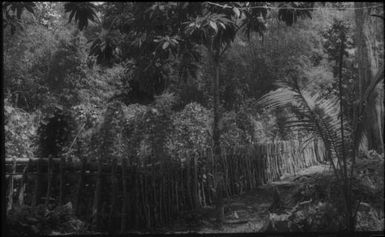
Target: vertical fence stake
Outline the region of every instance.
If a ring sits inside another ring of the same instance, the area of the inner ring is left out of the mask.
[[[9,177],[10,179],[9,184],[10,182],[9,187],[8,202],[7,209],[7,213],[11,210],[13,206],[13,202],[14,186],[14,174],[16,174],[16,160],[15,158],[13,159],[12,172],[10,176]]]
[[[122,178],[122,186],[123,198],[121,216],[121,233],[125,233],[126,232],[127,216],[127,206],[128,202],[127,185],[127,176],[126,172],[127,164],[125,157],[123,157],[121,166]]]
[[[18,198],[19,206],[23,206],[24,204],[24,198],[26,187],[28,180],[27,172],[29,171],[29,168],[31,161],[30,159],[27,164],[23,170],[23,175],[21,187],[20,189]]]
[[[48,158],[48,162],[47,183],[47,189],[46,193],[45,208],[49,207],[48,206],[49,200],[50,200],[51,192],[52,181],[53,177],[52,166],[52,156],[49,156]]]
[[[99,228],[100,220],[100,213],[101,195],[102,175],[102,163],[100,155],[97,159],[97,167],[98,165],[97,172],[97,178],[94,196],[94,201],[92,211],[93,223],[97,230]]]
[[[111,181],[111,207],[109,215],[109,225],[112,230],[115,228],[113,228],[114,220],[114,216],[116,205],[117,186],[117,179],[116,175],[117,171],[117,158],[113,157],[115,158],[112,158],[111,173],[110,172]]]
[[[77,187],[75,199],[74,206],[75,213],[78,215],[80,215],[80,205],[82,193],[82,191],[84,183],[86,168],[87,162],[87,158],[84,157],[81,161],[82,163],[80,175],[79,181]],[[64,179],[63,182],[64,184]]]
[[[63,203],[63,195],[64,179],[64,157],[60,157],[60,165],[59,176],[60,174],[59,180],[60,178],[59,183],[59,205],[62,205]]]
[[[42,163],[41,159],[38,159],[37,164],[37,172],[35,177],[34,188],[33,196],[32,201],[32,207],[35,207],[38,203],[40,199],[41,185],[41,161]]]

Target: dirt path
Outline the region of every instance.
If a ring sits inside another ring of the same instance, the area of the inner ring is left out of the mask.
[[[328,166],[324,165],[318,165],[303,170],[295,176],[290,176],[284,177],[279,181],[274,182],[270,184],[264,185],[252,191],[233,197],[229,200],[227,202],[225,209],[225,217],[226,223],[219,229],[215,224],[215,217],[214,206],[202,209],[199,213],[200,218],[200,222],[188,225],[177,222],[172,229],[173,230],[168,229],[167,233],[187,233],[191,232],[198,233],[221,233],[260,232],[268,218],[269,212],[268,210],[273,200],[272,196],[274,187],[278,188],[281,196],[285,197],[290,191],[292,180],[300,176],[322,172],[328,170]]]

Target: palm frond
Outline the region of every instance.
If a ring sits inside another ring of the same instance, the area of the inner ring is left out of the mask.
[[[286,126],[294,130],[300,130],[309,132],[314,134],[321,138],[325,145],[331,149],[329,154],[333,157],[328,157],[332,159],[336,158],[342,161],[344,153],[346,155],[350,154],[351,150],[346,145],[344,151],[341,129],[340,113],[339,100],[336,96],[326,99],[315,93],[311,95],[309,88],[305,87],[301,89],[296,81],[289,82],[285,81],[280,81],[278,84],[280,88],[267,94],[260,99],[259,99],[257,103],[265,108],[272,109],[281,109],[290,106],[292,110],[297,116],[292,117],[286,122]],[[351,136],[351,129],[345,118],[344,127],[344,141]]]

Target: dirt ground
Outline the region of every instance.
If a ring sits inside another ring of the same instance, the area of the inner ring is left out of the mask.
[[[227,200],[225,207],[225,222],[221,228],[215,225],[215,215],[214,206],[206,207],[194,215],[199,215],[199,221],[187,224],[186,221],[177,221],[173,227],[168,229],[167,233],[236,233],[261,232],[268,219],[269,212],[268,210],[273,201],[272,195],[274,187],[277,187],[282,197],[285,197],[290,191],[292,180],[300,176],[321,172],[328,171],[329,167],[326,165],[318,165],[305,169],[293,176],[281,177],[281,180],[260,187],[252,191],[233,197],[229,200]]]

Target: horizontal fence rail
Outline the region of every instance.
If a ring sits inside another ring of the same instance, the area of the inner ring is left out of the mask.
[[[319,164],[324,162],[324,148],[321,141],[311,142],[304,147],[297,141],[280,141],[270,144],[261,144],[223,149],[221,160],[213,160],[213,154],[209,151],[188,155],[184,161],[159,157],[155,163],[135,163],[124,159],[105,162],[90,162],[85,159],[74,161],[62,158],[6,158],[7,196],[7,211],[16,205],[57,205],[69,202],[73,203],[74,211],[77,215],[87,221],[91,222],[99,229],[111,229],[123,232],[132,229],[160,227],[170,223],[174,219],[186,212],[201,207],[213,205],[215,196],[215,183],[219,175],[222,177],[227,198],[254,189],[259,186],[279,179],[284,175],[292,175],[304,168]]]

